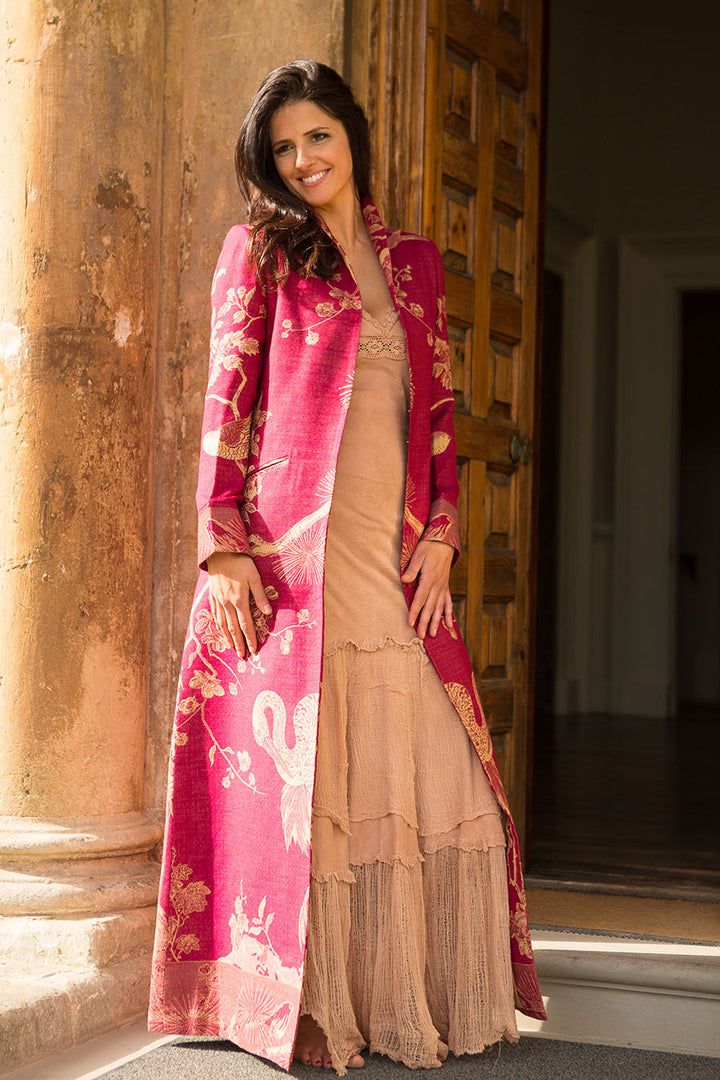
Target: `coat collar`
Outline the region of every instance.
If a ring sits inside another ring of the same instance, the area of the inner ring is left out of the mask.
[[[369,196],[364,196],[361,202],[362,211],[367,230],[384,274],[393,303],[397,306],[388,238],[389,234],[376,205]],[[345,251],[335,238],[320,216],[317,215],[322,229],[332,240],[337,246],[350,273],[353,277]]]
[[[392,271],[392,267],[388,239],[389,233],[380,216],[378,209],[370,197],[365,197],[362,201],[362,209],[369,235],[374,247],[387,282],[390,293],[394,303],[396,299]]]

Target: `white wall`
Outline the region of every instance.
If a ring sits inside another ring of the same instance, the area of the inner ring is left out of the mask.
[[[615,471],[618,308],[624,299],[618,296],[618,247],[622,237],[720,234],[720,141],[717,137],[720,85],[717,55],[720,42],[720,6],[713,0],[688,0],[683,6],[669,0],[605,0],[601,5],[587,0],[550,0],[547,190],[549,232],[553,220],[564,219],[597,241],[594,302],[597,315],[594,346],[584,357],[566,356],[566,363],[585,364],[591,351],[593,367],[584,374],[592,383],[593,409],[585,421],[593,436],[585,441],[593,458],[586,471],[592,473],[592,522],[574,542],[587,546],[591,597],[585,627],[590,664],[585,674],[588,684],[577,696],[586,711],[604,711],[610,701],[611,611],[615,506]],[[560,625],[560,637],[577,631]],[[557,654],[570,653],[559,640]],[[572,492],[564,515],[572,514]],[[560,684],[570,674],[559,671]]]

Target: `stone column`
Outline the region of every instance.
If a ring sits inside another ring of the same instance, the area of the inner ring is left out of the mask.
[[[0,90],[4,137],[0,145],[0,420],[0,472],[3,488],[0,551],[0,950],[4,965],[0,1002],[1,1071],[57,1051],[141,1013],[146,996],[158,869],[149,856],[161,832],[143,813],[143,760],[147,710],[152,541],[153,412],[160,238],[164,5],[124,0],[6,0],[0,9],[0,22],[7,49]]]
[[[240,3],[219,4],[213,0],[166,0],[166,99],[164,134],[163,231],[156,427],[157,437],[150,715],[146,763],[146,804],[153,818],[163,820],[169,740],[182,649],[197,572],[197,521],[194,501],[203,401],[207,380],[210,284],[226,229],[242,219],[243,209],[235,178],[233,160],[235,141],[245,110],[265,75],[275,67],[301,57],[313,57],[342,71],[346,46],[347,3],[337,0],[244,0]]]

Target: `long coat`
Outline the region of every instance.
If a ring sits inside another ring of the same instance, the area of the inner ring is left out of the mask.
[[[198,490],[200,572],[182,661],[169,777],[168,810],[153,963],[149,1028],[154,1032],[219,1035],[288,1069],[291,1060],[301,998],[310,878],[310,830],[322,657],[324,548],[337,459],[352,387],[361,316],[361,294],[344,258],[331,281],[289,273],[284,286],[265,286],[246,257],[248,228],[239,224],[226,237],[213,282],[209,381],[205,404]],[[432,241],[404,232],[387,232],[372,201],[364,199],[363,215],[407,339],[410,374],[410,412],[401,573],[420,538],[442,540],[459,549],[456,507],[458,488],[452,417],[453,400],[441,257]],[[512,962],[517,1008],[538,1019],[545,1016],[532,957],[517,841],[466,648],[455,624],[424,640],[427,651],[477,752],[503,813],[506,831]],[[254,608],[260,649],[244,661],[226,644],[210,617],[206,558],[215,551],[252,554],[274,610],[267,618]],[[409,604],[415,585],[404,588]]]

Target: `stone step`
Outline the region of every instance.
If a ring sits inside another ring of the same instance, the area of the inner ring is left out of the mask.
[[[129,958],[101,968],[33,975],[4,967],[0,971],[0,1076],[33,1062],[45,1060],[70,1048],[143,1016],[147,1011],[150,956],[146,954]]]
[[[597,934],[591,932],[532,928],[532,939],[539,979],[549,1020],[538,1021],[519,1015],[520,1031],[540,1037],[720,1057],[720,946],[628,935]]]
[[[547,1039],[720,1057],[720,947],[636,936],[534,928],[531,937],[549,1020],[541,1022],[517,1014],[521,1033]],[[105,1032],[113,1032],[139,1017],[138,1045],[145,1044],[144,1019],[147,1007],[150,955],[146,950],[140,955],[110,961],[106,966],[72,970],[57,969],[49,974],[20,963],[0,970],[0,1044],[3,1048],[0,1076],[34,1061],[46,1063],[46,1070],[56,1056]],[[102,946],[118,932],[111,921],[102,920],[87,932],[83,959],[108,957]],[[64,938],[63,919],[55,928],[43,928],[43,946],[50,953]],[[157,1036],[147,1036],[147,1046],[157,1043]]]

